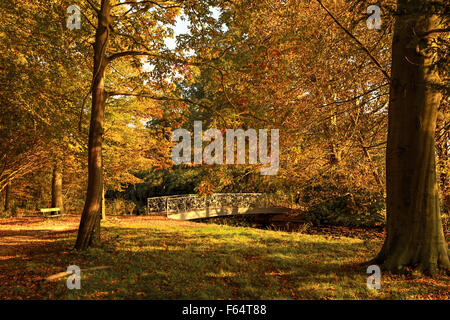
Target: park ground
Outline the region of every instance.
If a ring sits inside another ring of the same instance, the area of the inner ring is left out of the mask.
[[[79,253],[71,250],[76,238],[79,216],[67,216],[47,220],[38,216],[0,219],[0,299],[449,299],[449,277],[443,274],[435,278],[413,275],[398,275],[382,274],[380,290],[369,290],[366,286],[367,277],[366,268],[361,264],[376,254],[382,243],[382,235],[369,231],[359,232],[344,231],[336,228],[328,228],[314,234],[275,231],[170,220],[162,216],[120,217],[109,217],[102,225],[102,246]],[[67,290],[65,277],[47,280],[49,276],[66,271],[68,265],[77,265],[82,269],[80,290]]]

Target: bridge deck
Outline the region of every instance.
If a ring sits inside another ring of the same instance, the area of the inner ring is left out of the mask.
[[[268,195],[259,193],[217,193],[209,195],[201,196],[194,194],[167,196],[147,198],[147,210],[148,214],[165,212],[168,218],[178,220],[189,220],[222,216],[260,214],[277,214],[289,212],[289,209],[286,205],[286,201],[275,200]]]
[[[176,213],[172,213],[168,212],[166,216],[170,219],[179,220],[191,220],[203,218],[208,218],[222,216],[240,215],[261,214],[279,214],[288,212],[290,208],[283,208],[279,207],[267,208],[240,207],[221,207],[219,208],[212,208],[198,209],[185,212]]]

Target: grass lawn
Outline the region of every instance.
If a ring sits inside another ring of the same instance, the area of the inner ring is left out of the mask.
[[[370,290],[366,288],[367,273],[361,263],[374,256],[382,243],[379,238],[362,239],[339,236],[312,235],[188,222],[171,221],[163,217],[111,217],[103,223],[102,236],[103,246],[80,253],[70,251],[75,241],[79,217],[69,216],[54,220],[45,220],[39,217],[0,219],[0,299],[7,299],[449,299],[449,277],[442,275],[434,279],[426,277],[417,278],[405,275],[382,275],[381,290]],[[65,277],[51,281],[44,280],[50,275],[65,271],[69,265],[77,265],[82,269],[100,266],[111,266],[107,269],[82,271],[81,290],[67,290]]]

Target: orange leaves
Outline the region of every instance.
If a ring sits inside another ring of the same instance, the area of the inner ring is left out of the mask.
[[[272,52],[272,56],[277,57],[279,57],[281,55],[281,51],[277,49],[273,49]]]
[[[177,86],[173,83],[170,83],[168,87],[168,90],[171,91],[175,91],[176,87]]]
[[[264,61],[260,63],[259,64],[259,68],[264,71],[268,71],[269,70],[268,65],[268,63]]]
[[[246,107],[244,106],[248,106],[249,102],[249,100],[245,97],[240,97],[236,99],[236,102],[240,105]]]
[[[202,181],[198,186],[197,188],[200,195],[209,194],[213,193],[214,191],[214,189],[211,184],[207,181]]]

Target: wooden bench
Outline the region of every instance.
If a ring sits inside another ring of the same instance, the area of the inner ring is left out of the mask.
[[[40,209],[40,211],[43,215],[44,218],[49,218],[58,217],[62,215],[60,214],[50,214],[53,212],[60,212],[60,208],[42,208],[44,209]]]

